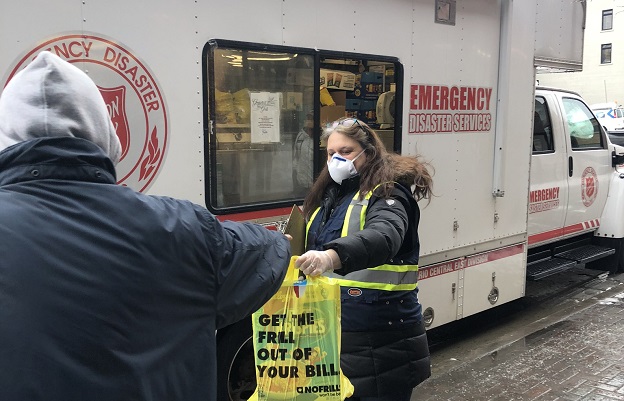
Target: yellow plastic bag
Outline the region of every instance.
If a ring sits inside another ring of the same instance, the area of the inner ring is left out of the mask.
[[[343,400],[353,394],[353,386],[340,370],[340,286],[334,279],[321,276],[308,278],[302,281],[298,281],[298,270],[294,267],[295,255],[291,260],[286,277],[280,289],[263,307],[253,314],[253,335],[256,369],[257,388],[249,401],[262,401],[287,400],[310,401],[314,400],[337,401]]]

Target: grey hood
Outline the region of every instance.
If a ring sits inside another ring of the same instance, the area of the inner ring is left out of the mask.
[[[49,52],[45,51],[40,53],[29,65],[13,77],[6,86],[0,98],[0,151],[20,142],[45,137],[74,137],[86,139],[100,146],[108,155],[114,164],[118,163],[121,153],[121,146],[104,101],[96,85],[83,71]]]

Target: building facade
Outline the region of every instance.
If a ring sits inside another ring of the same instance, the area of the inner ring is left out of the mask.
[[[583,70],[579,72],[551,73],[543,73],[537,74],[536,79],[541,86],[549,86],[576,91],[583,97],[588,104],[612,102],[619,104],[624,104],[624,0],[586,0],[586,20],[583,53]]]

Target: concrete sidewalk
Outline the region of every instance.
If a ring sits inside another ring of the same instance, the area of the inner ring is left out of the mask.
[[[476,334],[467,330],[466,338],[432,350],[432,377],[416,388],[411,401],[469,400],[570,401],[624,400],[624,273],[599,279],[592,278],[570,290],[549,298],[543,295],[540,287],[551,287],[558,281],[527,284],[527,297],[520,301],[522,310],[518,312],[519,305],[506,307],[510,316],[496,318],[496,323]],[[457,324],[466,328],[472,325],[485,325],[486,316]],[[503,314],[505,308],[499,307]]]

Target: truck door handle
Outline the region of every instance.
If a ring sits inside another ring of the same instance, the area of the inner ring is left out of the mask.
[[[573,175],[573,160],[572,156],[569,156],[568,160],[569,162],[569,177],[572,177]]]

